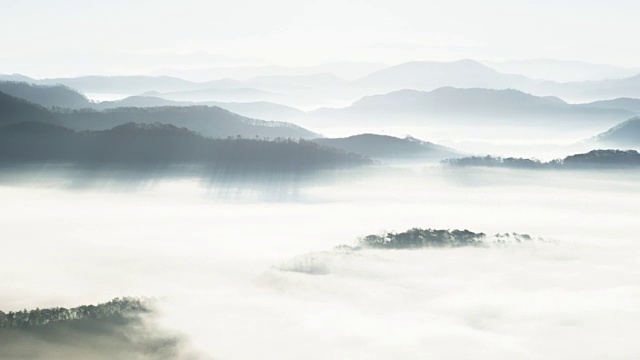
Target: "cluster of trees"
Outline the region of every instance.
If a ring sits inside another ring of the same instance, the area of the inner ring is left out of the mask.
[[[448,165],[461,167],[468,166],[497,167],[509,167],[532,168],[539,168],[545,166],[546,164],[536,159],[516,158],[512,157],[504,158],[487,155],[483,157],[475,156],[443,160],[442,163]]]
[[[138,315],[142,313],[150,312],[148,301],[136,298],[125,297],[123,298],[116,298],[108,302],[95,305],[86,305],[68,309],[60,307],[44,309],[26,310],[5,313],[0,310],[0,328],[21,328],[46,325],[50,323],[63,321],[93,319],[94,320],[105,319],[115,317],[125,317]]]
[[[549,168],[555,169],[564,168],[584,168],[607,167],[619,167],[640,166],[640,154],[634,150],[610,150],[593,150],[587,153],[571,155],[562,159],[558,159],[547,162],[542,162],[536,159],[516,158],[510,157],[506,158],[489,156],[481,157],[476,156],[443,160],[442,163],[446,165],[458,167],[466,167],[470,166],[481,167],[497,167],[520,168],[532,169]]]
[[[461,247],[474,247],[485,246],[491,243],[499,245],[513,243],[519,243],[534,240],[531,236],[527,234],[510,233],[496,234],[489,238],[483,233],[476,233],[468,230],[428,229],[414,228],[403,232],[389,232],[379,235],[369,235],[359,239],[356,247],[341,246],[336,248],[336,250],[343,250],[347,249],[356,250],[364,248],[391,249],[412,249],[434,247],[446,247],[450,248]]]

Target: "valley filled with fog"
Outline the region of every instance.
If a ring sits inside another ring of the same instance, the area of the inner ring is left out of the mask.
[[[3,274],[0,302],[5,310],[95,303],[123,295],[155,297],[157,312],[148,320],[155,328],[178,333],[180,354],[216,358],[262,358],[268,354],[284,359],[367,358],[463,358],[480,355],[499,359],[637,357],[634,335],[640,315],[635,305],[640,287],[637,211],[640,172],[545,171],[443,168],[439,166],[413,169],[382,167],[313,176],[307,179],[277,180],[268,187],[212,183],[193,177],[170,180],[148,179],[134,183],[94,183],[78,189],[59,179],[54,188],[45,176],[27,185],[3,178],[0,193],[2,203],[14,205],[2,219],[3,238],[15,239],[0,268]],[[477,247],[398,250],[368,249],[353,253],[333,249],[341,244],[352,245],[361,237],[386,231],[403,231],[413,228],[466,229],[490,235],[515,232],[530,234],[534,240]],[[320,274],[291,270],[310,258],[324,270]]]

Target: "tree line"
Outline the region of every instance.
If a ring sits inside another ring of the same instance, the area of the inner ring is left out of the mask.
[[[44,309],[26,310],[5,313],[0,310],[0,328],[21,328],[48,325],[50,323],[64,321],[90,319],[96,320],[117,317],[125,317],[150,312],[148,301],[142,299],[127,297],[122,298],[116,298],[108,302],[95,305],[85,305],[69,309],[61,307],[48,308]]]

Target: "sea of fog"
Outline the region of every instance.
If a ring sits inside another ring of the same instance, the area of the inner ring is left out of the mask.
[[[640,332],[640,173],[447,169],[436,167],[411,169],[379,168],[314,176],[225,181],[189,177],[135,178],[124,181],[99,175],[82,182],[63,176],[52,178],[43,173],[0,178],[0,237],[2,241],[0,308],[5,311],[27,308],[96,304],[120,296],[155,297],[158,307],[156,325],[187,338],[187,351],[212,359],[615,359],[640,359],[637,336]],[[332,250],[339,244],[353,244],[358,237],[385,231],[403,231],[413,227],[470,230],[489,234],[515,232],[542,237],[545,241],[480,248],[405,250],[365,250],[350,254]],[[284,265],[301,256],[313,256],[325,268],[322,274],[286,271]]]

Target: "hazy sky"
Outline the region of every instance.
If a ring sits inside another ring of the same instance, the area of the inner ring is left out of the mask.
[[[36,76],[90,72],[106,73],[121,72],[142,72],[163,67],[184,67],[223,64],[256,64],[307,65],[336,61],[368,61],[394,63],[411,60],[449,60],[463,58],[494,60],[547,57],[634,66],[640,64],[640,45],[631,39],[640,32],[640,24],[637,20],[640,2],[629,0],[487,0],[483,1],[465,0],[432,1],[418,0],[375,0],[361,1],[329,0],[317,1],[281,0],[264,1],[254,0],[216,1],[192,0],[173,1],[123,0],[97,1],[77,0],[0,0],[1,73],[21,72]],[[198,56],[162,57],[165,53],[198,54]]]

